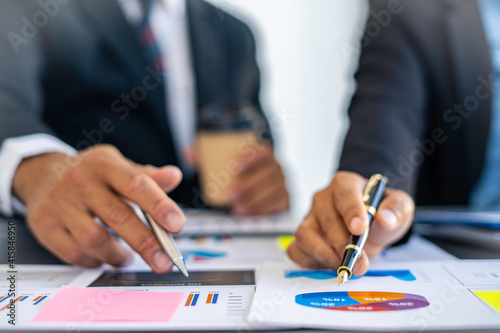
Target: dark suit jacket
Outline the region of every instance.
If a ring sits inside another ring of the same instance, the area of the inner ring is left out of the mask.
[[[352,170],[367,176],[378,171],[389,176],[392,186],[406,191],[411,194],[419,205],[467,205],[472,187],[477,181],[483,169],[486,144],[490,128],[492,64],[477,2],[470,0],[401,0],[401,7],[392,8],[393,1],[372,0],[371,13],[362,43],[362,51],[356,78],[358,86],[349,110],[351,125],[345,141],[340,166],[340,170]]]
[[[115,0],[75,0],[58,6],[58,10],[36,34],[23,34],[24,18],[33,23],[38,12],[44,11],[38,1],[24,2],[5,0],[0,5],[1,24],[0,79],[0,139],[40,132],[54,134],[79,150],[95,143],[107,143],[118,147],[124,155],[137,163],[157,165],[178,164],[167,119],[163,82],[147,92],[147,98],[136,105],[122,102],[123,94],[131,94],[136,88],[145,87],[144,78],[150,76],[152,72],[136,37]],[[255,42],[248,27],[233,17],[200,0],[187,0],[187,11],[196,84],[198,109],[217,101],[251,101],[260,109],[259,96],[259,72],[255,59]],[[189,206],[202,204],[195,190],[197,183],[195,179],[185,181],[170,195],[177,201]],[[148,86],[156,84],[155,79],[149,79]],[[13,32],[27,41],[19,39],[8,32]],[[13,41],[20,51],[15,55]],[[19,9],[18,2],[28,6]]]

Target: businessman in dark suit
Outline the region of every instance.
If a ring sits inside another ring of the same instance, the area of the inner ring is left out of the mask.
[[[97,217],[126,241],[158,274],[169,271],[172,264],[149,229],[142,224],[126,201],[133,201],[168,230],[176,233],[184,227],[185,217],[176,202],[188,206],[200,206],[196,171],[186,154],[190,149],[200,110],[211,103],[230,102],[250,102],[255,106],[264,125],[259,134],[264,144],[239,162],[239,180],[234,186],[231,201],[232,211],[237,214],[268,214],[288,208],[288,197],[281,168],[273,156],[268,125],[259,103],[259,72],[255,59],[255,45],[251,32],[242,22],[200,0],[94,0],[68,1],[64,0],[20,1],[5,0],[0,3],[0,208],[7,216],[15,210],[25,211],[28,225],[39,242],[64,261],[89,267],[107,263],[121,266],[131,255],[93,219]]]
[[[377,213],[365,251],[354,273],[363,274],[368,267],[367,255],[374,254],[403,237],[410,228],[414,209],[414,202],[419,205],[467,205],[483,207],[500,205],[500,126],[498,114],[500,105],[495,99],[495,87],[500,71],[499,2],[494,0],[446,0],[392,1],[372,0],[369,17],[361,44],[362,49],[356,76],[357,88],[349,109],[351,124],[344,145],[338,172],[329,187],[317,194],[309,214],[297,232],[297,240],[289,249],[289,255],[300,264],[317,267],[324,266],[337,268],[350,233],[361,234],[367,227],[365,207],[362,203],[362,193],[367,177],[375,173],[382,173],[389,177],[391,186]]]

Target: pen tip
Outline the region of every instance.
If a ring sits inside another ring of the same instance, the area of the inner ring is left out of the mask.
[[[185,265],[185,263],[183,259],[182,258],[178,258],[173,260],[174,263],[182,274],[186,277],[189,277],[189,274]]]
[[[342,286],[341,285],[348,280],[348,275],[347,271],[343,270],[337,277],[338,282],[338,286]]]
[[[189,274],[185,266],[183,265],[179,265],[178,267],[181,272],[182,272],[185,277],[189,277]]]

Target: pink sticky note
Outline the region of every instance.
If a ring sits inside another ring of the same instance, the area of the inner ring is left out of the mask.
[[[184,292],[165,292],[131,291],[63,286],[31,321],[36,322],[127,322],[144,321],[169,322],[176,312],[184,296]]]

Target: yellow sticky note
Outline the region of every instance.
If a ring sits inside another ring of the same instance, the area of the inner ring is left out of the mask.
[[[500,291],[473,291],[473,293],[477,296],[484,302],[494,309],[500,314]]]
[[[294,240],[294,236],[279,236],[277,239],[278,245],[280,249],[286,251],[287,249],[293,241]]]

